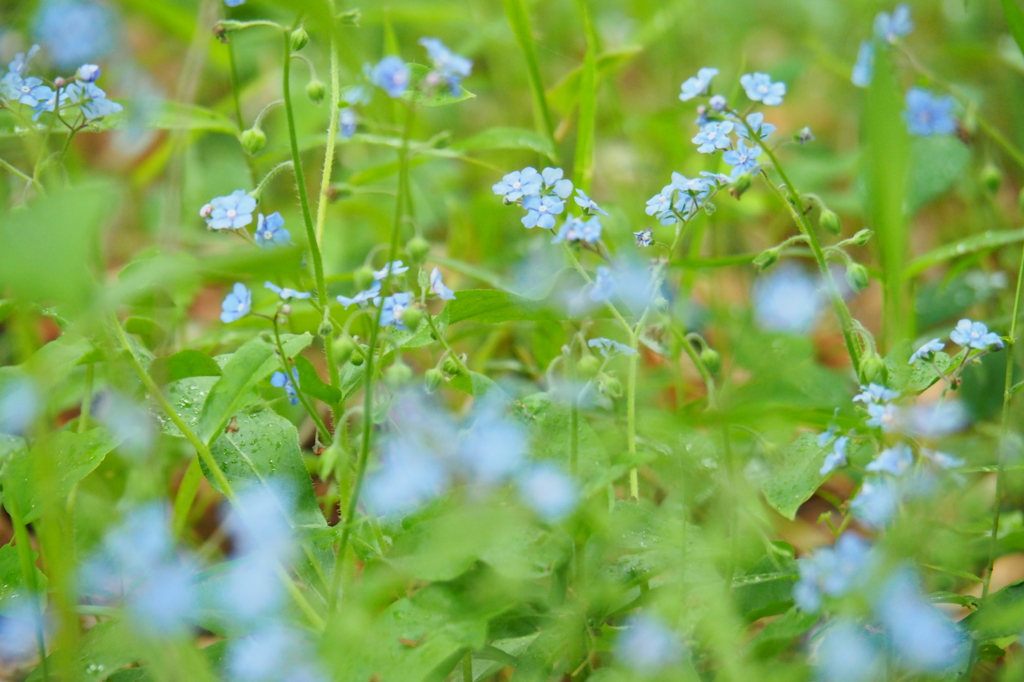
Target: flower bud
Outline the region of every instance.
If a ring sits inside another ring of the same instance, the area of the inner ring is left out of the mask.
[[[753,261],[754,266],[760,271],[762,271],[768,268],[778,261],[781,254],[781,249],[778,247],[774,247],[763,252],[756,257]]]
[[[859,246],[863,246],[867,244],[873,236],[873,231],[869,229],[863,229],[859,231],[851,238],[851,242]]]
[[[436,368],[431,368],[425,372],[424,377],[426,389],[429,393],[433,392],[440,386],[444,379],[444,373]]]
[[[290,315],[292,311],[292,309],[291,305],[287,304],[282,304],[280,312],[284,315]]]
[[[815,137],[810,127],[806,126],[794,135],[794,140],[800,144],[804,145],[815,140]]]
[[[373,270],[368,266],[364,265],[356,270],[354,273],[354,281],[357,289],[364,290],[368,289],[373,284]]]
[[[350,363],[354,366],[360,366],[364,363],[366,355],[369,353],[369,347],[361,343],[358,348],[363,352],[353,352],[350,358]]]
[[[833,211],[827,208],[823,208],[820,216],[819,223],[822,228],[833,234],[837,235],[841,233],[841,223],[837,214]]]
[[[857,263],[853,263],[846,269],[846,280],[850,287],[855,291],[861,291],[867,288],[870,284],[870,277],[867,269],[862,265]]]
[[[453,357],[449,356],[445,358],[442,366],[444,373],[451,376],[457,375],[461,373],[461,368],[459,363]]]
[[[99,66],[94,64],[84,64],[78,68],[76,75],[77,79],[84,82],[95,82],[101,76],[101,70]]]
[[[615,377],[607,375],[603,375],[599,382],[602,392],[614,398],[621,397],[623,392],[621,381]]]
[[[710,98],[709,103],[711,109],[717,112],[721,112],[724,111],[727,105],[727,102],[725,97],[721,95],[715,95]]]
[[[990,163],[981,170],[981,180],[986,190],[992,194],[996,194],[1002,185],[1003,176],[999,169],[994,165]]]
[[[430,243],[421,237],[417,236],[409,241],[406,245],[406,250],[412,262],[416,264],[421,264],[425,261],[430,249]]]
[[[582,377],[586,379],[590,379],[596,376],[600,370],[601,362],[598,358],[592,355],[586,355],[577,362],[577,373]]]
[[[291,34],[290,39],[291,51],[296,52],[301,51],[307,44],[309,40],[309,34],[301,27],[294,30]]]
[[[875,383],[885,385],[887,378],[887,369],[884,361],[876,352],[871,352],[862,359],[860,367],[860,375],[861,383],[866,385],[871,383]]]
[[[398,360],[385,370],[384,375],[384,380],[385,384],[394,389],[399,387],[409,382],[413,377],[413,371],[410,367],[400,360]]]
[[[333,348],[335,359],[338,364],[342,364],[348,361],[352,356],[355,351],[356,347],[355,341],[349,336],[343,335],[335,341]]]
[[[423,319],[423,313],[419,308],[409,307],[401,314],[401,322],[412,332],[417,331]]]
[[[713,349],[706,346],[700,353],[699,358],[704,367],[712,374],[717,374],[721,369],[721,357],[719,353]]]
[[[318,334],[321,338],[325,338],[332,335],[334,330],[329,318],[325,316],[320,325],[318,329]]]
[[[316,104],[320,104],[324,99],[326,92],[325,84],[317,79],[313,79],[306,85],[306,93],[310,100]]]
[[[243,148],[249,155],[254,155],[260,152],[267,145],[267,139],[265,134],[259,127],[253,127],[242,132],[240,140]]]
[[[732,181],[729,191],[734,198],[739,199],[750,188],[752,181],[750,173],[744,173]]]
[[[655,311],[662,313],[668,312],[669,306],[669,301],[664,296],[658,295],[653,298],[652,305]]]

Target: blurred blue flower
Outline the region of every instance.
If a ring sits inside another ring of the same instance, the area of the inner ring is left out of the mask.
[[[866,467],[866,471],[878,473],[888,473],[895,476],[901,476],[908,470],[913,463],[913,454],[909,446],[903,442],[884,450],[871,462]]]
[[[80,107],[82,113],[87,120],[93,120],[121,112],[124,108],[120,104],[107,100],[105,92],[93,83],[88,82],[84,83],[72,83],[66,87],[69,100]]]
[[[816,676],[819,682],[871,682],[884,679],[884,660],[879,649],[869,637],[865,627],[847,619],[838,619],[831,623],[821,636],[815,651],[815,662]]]
[[[853,532],[847,531],[836,542],[835,547],[821,547],[798,561],[800,580],[794,588],[794,600],[803,611],[814,612],[821,608],[822,596],[841,597],[867,580],[874,560],[871,546],[865,541]]]
[[[402,260],[397,260],[386,264],[386,265],[379,270],[373,272],[373,278],[378,281],[382,281],[389,277],[403,274],[409,270],[409,267],[404,265]]]
[[[696,76],[688,78],[681,86],[681,93],[679,96],[680,101],[688,101],[698,96],[706,94],[712,80],[719,73],[719,69],[705,67],[700,69]]]
[[[892,431],[895,427],[899,417],[896,406],[892,404],[869,403],[866,407],[868,414],[870,418],[866,422],[867,425],[877,428],[881,428],[883,432],[888,433]]]
[[[461,82],[463,78],[468,77],[471,73],[473,61],[454,53],[439,40],[434,38],[421,38],[419,42],[427,51],[438,77],[447,83],[453,96],[458,96],[461,91]]]
[[[50,90],[47,99],[40,99],[32,109],[33,111],[32,120],[37,121],[43,113],[52,113],[57,109],[59,100],[59,106],[64,107],[70,98],[70,86],[68,87],[59,89],[59,96],[57,91]]]
[[[296,503],[295,491],[289,483],[280,479],[270,479],[264,484],[250,484],[239,490],[234,502],[226,512],[224,526],[232,537],[238,555],[259,555],[271,557],[284,562],[295,552],[295,539],[288,518]]]
[[[378,515],[389,517],[403,517],[441,494],[448,482],[448,473],[444,464],[418,437],[403,435],[389,437],[384,446],[381,467],[369,477],[366,483],[365,503],[368,509]]]
[[[746,173],[751,173],[758,167],[758,163],[756,159],[760,156],[763,150],[760,146],[748,147],[743,139],[737,141],[735,149],[726,151],[723,157],[723,161],[727,164],[733,167],[731,174],[734,179]]]
[[[899,503],[900,493],[897,483],[892,479],[875,476],[865,479],[860,490],[851,503],[850,509],[853,515],[868,525],[877,528],[882,528],[889,523],[895,514]]]
[[[545,521],[554,522],[562,520],[573,512],[578,502],[578,491],[576,483],[555,464],[551,462],[536,463],[520,475],[518,482],[521,495],[526,503],[531,508]]]
[[[875,54],[875,45],[873,41],[865,40],[859,46],[857,59],[854,66],[851,79],[853,84],[858,87],[865,88],[869,86],[873,78]]]
[[[912,32],[914,27],[911,18],[911,11],[909,5],[904,2],[897,6],[892,14],[881,12],[876,16],[874,23],[874,34],[878,39],[894,44],[898,38],[904,37]]]
[[[270,382],[272,386],[279,388],[284,388],[291,404],[296,405],[300,402],[298,396],[296,388],[299,384],[299,377],[296,369],[292,367],[291,377],[280,371],[275,371],[271,377]]]
[[[950,340],[955,343],[966,348],[982,350],[1002,350],[1004,346],[1002,339],[995,332],[990,332],[985,324],[980,322],[974,322],[968,319],[961,319],[950,335]]]
[[[542,176],[544,188],[553,193],[562,199],[566,199],[573,191],[573,185],[571,181],[567,179],[563,179],[564,171],[560,168],[555,168],[547,167],[542,172]]]
[[[413,296],[409,293],[396,293],[393,295],[385,298],[384,300],[380,318],[380,326],[387,326],[393,325],[398,329],[402,331],[409,331],[402,321],[402,317],[410,304]]]
[[[17,374],[0,384],[0,433],[20,436],[26,433],[31,427],[42,407],[42,397],[35,383],[28,376]]]
[[[768,74],[758,72],[756,73],[743,75],[740,79],[741,84],[745,90],[747,97],[753,101],[758,101],[770,106],[777,106],[782,104],[783,98],[786,93],[786,84],[781,82],[773,83]]]
[[[232,292],[227,295],[222,303],[222,312],[220,317],[223,323],[231,323],[236,321],[249,314],[251,310],[252,296],[251,292],[243,283],[236,283],[233,288]]]
[[[156,442],[157,426],[150,412],[134,401],[121,394],[110,391],[106,391],[97,395],[94,401],[93,412],[96,419],[105,426],[118,442],[118,451],[137,461],[142,461],[147,458]]]
[[[527,214],[521,220],[523,225],[528,228],[539,227],[546,229],[553,229],[556,223],[555,216],[563,212],[565,202],[556,196],[542,196],[532,195],[526,197],[523,202],[523,208],[527,210]]]
[[[136,587],[128,597],[127,604],[139,627],[151,634],[162,636],[185,634],[188,630],[190,622],[194,619],[200,604],[198,596],[197,583],[199,575],[197,567],[190,561],[175,557],[153,566],[147,571],[144,581]]]
[[[206,213],[207,226],[211,229],[240,229],[250,224],[253,219],[252,214],[256,207],[257,201],[244,190],[239,189],[226,196],[214,198],[204,209],[201,214]]]
[[[954,469],[962,467],[966,464],[965,460],[948,454],[943,452],[933,450],[926,448],[921,448],[920,452],[922,456],[932,462],[939,467],[943,469]]]
[[[429,287],[431,292],[443,300],[454,300],[456,297],[454,292],[445,285],[440,270],[435,267],[430,274]]]
[[[583,241],[587,243],[595,243],[600,239],[602,228],[599,218],[595,216],[586,221],[581,218],[573,216],[566,220],[555,237],[553,238],[552,243]]]
[[[636,240],[636,245],[639,247],[649,247],[653,242],[653,231],[649,228],[645,228],[641,230],[633,233]]]
[[[384,90],[390,97],[395,98],[401,97],[407,91],[410,81],[410,72],[405,62],[398,57],[393,55],[384,57],[378,64],[373,67],[370,73],[370,78],[373,83]]]
[[[598,213],[605,216],[609,215],[606,211],[599,206],[581,189],[576,189],[576,196],[574,199],[576,204],[588,212]]]
[[[520,201],[523,197],[534,195],[539,193],[543,184],[543,178],[537,170],[531,167],[527,167],[520,171],[514,171],[504,176],[502,180],[494,185],[492,189],[495,194],[503,196],[505,202],[510,203]]]
[[[809,275],[796,265],[785,264],[772,272],[757,278],[752,289],[752,295],[755,320],[761,328],[772,331],[783,331],[802,334],[809,331],[823,306],[826,298],[818,279]]]
[[[713,111],[722,112],[727,108],[728,104],[726,98],[719,94],[711,97],[708,104]]]
[[[940,339],[936,338],[925,343],[912,354],[908,364],[914,364],[920,360],[929,359],[936,353],[944,349],[945,345]]]
[[[922,593],[917,579],[911,569],[903,568],[892,575],[875,601],[875,609],[885,628],[886,634],[903,665],[914,672],[939,674],[959,672],[956,668],[964,664],[970,655],[970,641],[965,632],[928,601]]]
[[[522,425],[507,416],[504,401],[498,391],[492,391],[477,402],[470,417],[472,424],[459,440],[458,459],[473,479],[485,484],[497,484],[509,478],[522,468],[527,453],[528,439],[526,431]]]
[[[38,652],[38,634],[45,624],[41,621],[39,604],[33,602],[33,598],[18,598],[6,602],[0,610],[0,662],[20,663],[35,656]]]
[[[605,266],[598,266],[596,270],[596,276],[594,280],[593,285],[589,292],[589,297],[592,301],[599,302],[607,302],[616,290],[616,281],[610,269]]]
[[[910,88],[906,95],[906,108],[904,115],[910,134],[917,136],[952,135],[957,131],[957,122],[953,116],[954,100],[949,96],[935,96],[923,88]]]
[[[230,678],[237,682],[321,682],[325,679],[311,667],[310,662],[316,658],[312,645],[299,630],[280,624],[268,624],[245,637],[232,641],[227,655],[227,668]]]
[[[693,143],[698,145],[697,151],[701,153],[713,153],[718,150],[727,149],[733,144],[730,135],[735,126],[731,121],[722,121],[720,122],[711,122],[703,126],[696,136],[692,140]]]
[[[350,139],[355,135],[358,124],[358,117],[355,110],[350,107],[343,107],[339,112],[339,120],[340,134],[343,139]]]
[[[60,69],[69,69],[86,62],[96,61],[111,51],[113,47],[121,42],[114,34],[114,17],[107,5],[89,0],[44,0],[38,12],[34,27],[35,35],[46,50],[51,61]]]
[[[246,0],[224,0],[226,5],[229,7],[237,7],[245,4]]]
[[[266,217],[262,214],[258,214],[257,226],[255,234],[256,243],[262,248],[267,249],[271,249],[290,245],[290,232],[284,228],[285,221],[279,212],[275,212]]]
[[[657,617],[647,613],[640,613],[630,619],[625,628],[618,636],[615,648],[617,660],[625,666],[642,675],[652,675],[666,668],[682,662],[684,650],[680,638]]]
[[[876,383],[871,383],[867,386],[861,386],[861,393],[853,398],[853,402],[861,402],[866,405],[878,402],[886,402],[894,400],[900,397],[900,393],[885,387]]]
[[[755,139],[766,140],[770,135],[776,131],[776,126],[770,123],[764,123],[764,114],[761,112],[754,112],[747,116],[746,121],[750,128],[754,133]],[[739,136],[745,139],[750,139],[750,132],[746,126],[742,125],[736,125],[736,131]]]
[[[281,566],[280,559],[268,553],[253,553],[231,562],[231,569],[227,574],[224,586],[215,595],[216,602],[232,622],[241,627],[250,628],[255,622],[271,620],[278,615],[286,600],[286,593],[278,572]]]
[[[15,54],[15,58],[8,64],[9,73],[18,76],[23,76],[27,69],[28,65],[31,60],[40,50],[40,46],[36,43],[26,52],[20,52]]]
[[[897,429],[909,435],[935,438],[944,437],[964,430],[971,424],[971,414],[961,401],[951,400],[937,403],[919,403],[907,408],[901,409],[897,416]]]
[[[381,282],[375,281],[372,286],[368,289],[358,293],[353,297],[349,298],[341,295],[337,295],[338,302],[347,308],[354,304],[361,306],[371,301],[377,306],[380,301]]]
[[[849,442],[849,438],[845,436],[838,437],[833,445],[833,450],[825,457],[824,462],[819,471],[819,475],[827,475],[836,469],[846,465],[847,461],[847,455],[846,451]],[[821,444],[820,438],[818,443]]]
[[[276,292],[282,300],[287,301],[294,299],[310,299],[313,295],[308,292],[300,292],[293,289],[280,287],[268,281],[264,285],[266,289]]]
[[[103,72],[97,64],[82,64],[78,69],[76,73],[76,78],[82,82],[96,82]]]
[[[626,345],[610,339],[601,337],[588,340],[588,347],[596,349],[606,358],[612,358],[618,355],[635,355],[637,351]]]

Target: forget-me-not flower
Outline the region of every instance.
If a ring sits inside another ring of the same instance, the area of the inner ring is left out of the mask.
[[[409,87],[410,79],[410,72],[405,62],[397,56],[390,55],[385,57],[371,69],[370,78],[373,83],[384,90],[390,97],[395,98],[401,97]]]
[[[576,483],[555,464],[551,462],[535,463],[521,475],[518,482],[521,495],[528,506],[534,510],[544,521],[557,522],[571,514],[577,505],[578,493]]]
[[[856,497],[852,501],[850,507],[851,513],[866,524],[875,528],[881,528],[887,525],[895,514],[899,503],[900,493],[897,482],[893,479],[878,476],[874,476],[865,479],[861,488]]]
[[[920,452],[923,457],[943,469],[954,469],[962,467],[966,464],[965,460],[946,453],[925,448],[921,448]]]
[[[836,542],[834,547],[821,547],[798,561],[800,579],[793,591],[795,601],[803,611],[814,612],[821,608],[822,596],[840,597],[850,592],[853,588],[866,581],[873,559],[870,545],[855,533],[847,531]]]
[[[896,476],[901,476],[908,470],[913,463],[913,455],[909,446],[904,443],[900,443],[892,447],[884,450],[871,462],[866,467],[867,472],[886,473]]]
[[[340,134],[343,139],[350,139],[355,135],[358,124],[358,117],[355,110],[351,107],[343,107],[339,112],[339,130]]]
[[[40,99],[32,109],[33,113],[32,120],[37,121],[43,113],[52,113],[59,107],[63,107],[71,97],[70,87],[58,89],[59,91],[50,90],[48,97],[45,99]]]
[[[592,200],[582,189],[576,189],[576,197],[574,197],[575,203],[586,211],[599,213],[607,217],[609,214]]]
[[[456,297],[454,292],[444,284],[440,270],[435,267],[430,274],[429,283],[429,287],[430,291],[441,299],[446,300],[452,300]]]
[[[754,133],[755,139],[765,140],[777,129],[775,125],[764,122],[764,114],[761,112],[754,112],[747,116],[746,121],[750,128]],[[746,125],[736,125],[736,132],[739,136],[745,139],[750,139],[750,132]]]
[[[618,636],[615,649],[617,660],[627,667],[642,675],[652,675],[666,668],[679,663],[683,657],[683,645],[678,636],[658,618],[650,614],[641,613],[630,619],[625,628]]]
[[[16,96],[12,96],[17,102],[33,107],[37,106],[40,101],[45,101],[53,95],[53,90],[49,87],[43,84],[42,79],[35,77],[29,77],[20,80],[16,90]]]
[[[641,230],[633,233],[638,247],[649,247],[653,242],[653,231],[649,228],[645,228]]]
[[[44,46],[51,61],[60,69],[69,69],[86,62],[94,61],[107,54],[120,42],[114,34],[114,16],[105,4],[89,0],[45,0],[41,6],[35,22],[34,30],[39,41]]]
[[[858,87],[865,88],[869,86],[873,78],[875,54],[875,45],[873,41],[866,40],[861,42],[858,52],[857,59],[854,66],[851,79],[853,84]]]
[[[888,402],[896,399],[900,397],[900,393],[896,391],[889,389],[882,385],[876,383],[872,383],[867,386],[861,386],[861,392],[853,398],[853,402],[861,402],[867,405],[874,403]]]
[[[156,442],[157,430],[151,413],[133,400],[113,391],[105,391],[97,395],[93,402],[93,415],[118,441],[118,451],[138,462],[145,461]]]
[[[681,85],[681,93],[679,96],[680,101],[688,101],[698,96],[706,94],[712,80],[719,73],[719,69],[705,67],[700,69],[697,75],[689,78]]]
[[[735,178],[745,173],[752,173],[758,166],[757,158],[761,155],[763,149],[759,146],[748,147],[743,139],[737,140],[736,149],[727,151],[723,155],[723,161],[732,167],[732,177]]]
[[[953,116],[954,100],[949,95],[937,96],[924,89],[915,87],[910,89],[906,95],[906,108],[904,115],[910,133],[916,136],[953,135],[957,129],[957,122]]]
[[[504,176],[502,180],[494,185],[492,189],[495,194],[501,195],[506,203],[512,203],[517,202],[527,196],[538,194],[543,184],[543,179],[541,175],[535,168],[527,167],[520,171],[514,171]]]
[[[945,346],[944,342],[937,338],[929,341],[924,344],[911,355],[908,364],[914,364],[919,361],[932,358],[934,354],[940,352]]]
[[[440,495],[447,484],[449,476],[443,462],[418,438],[404,433],[385,440],[381,467],[367,478],[365,497],[367,508],[377,515],[389,517],[402,517],[415,510],[423,504]]]
[[[672,225],[679,221],[676,216],[672,213],[672,196],[676,189],[673,185],[668,185],[662,189],[662,191],[647,201],[646,214],[657,217],[662,225]]]
[[[224,0],[225,4],[229,7],[236,7],[240,6],[244,4],[246,0]]]
[[[911,18],[911,11],[909,5],[905,3],[900,3],[891,14],[882,11],[876,17],[874,23],[874,34],[879,39],[894,44],[898,38],[904,37],[912,32],[914,27]]]
[[[589,292],[589,296],[592,301],[599,302],[607,302],[616,290],[616,281],[610,269],[605,266],[598,266],[596,270],[596,276]]]
[[[266,217],[262,214],[258,214],[257,226],[255,236],[256,243],[262,248],[269,249],[290,245],[290,234],[288,230],[284,228],[285,221],[279,212],[275,212]]]
[[[82,113],[87,120],[93,120],[121,112],[123,110],[123,106],[106,98],[106,93],[92,82],[74,83],[67,86],[69,100],[80,107]]]
[[[877,428],[881,428],[883,432],[888,433],[894,430],[899,417],[896,406],[892,404],[869,403],[866,407],[869,417],[865,424]]]
[[[564,210],[565,201],[553,195],[545,196],[530,195],[523,200],[523,208],[527,210],[527,214],[520,220],[526,228],[540,227],[544,229],[553,229],[556,223],[555,216],[561,214]]]
[[[243,283],[236,283],[232,291],[225,298],[222,303],[222,312],[220,317],[223,323],[231,323],[236,321],[249,314],[251,310],[252,296],[251,292]]]
[[[397,260],[386,264],[386,265],[379,270],[373,272],[373,278],[378,281],[383,281],[389,276],[401,275],[408,271],[409,267],[404,265],[403,260]]]
[[[959,321],[956,328],[950,334],[951,341],[966,348],[982,350],[1001,350],[1004,346],[1002,339],[995,332],[990,332],[985,324],[980,322],[975,322],[965,318]]]
[[[827,475],[836,469],[846,465],[847,461],[847,450],[849,438],[844,436],[838,437],[833,445],[833,449],[825,458],[822,466],[818,472],[822,475]],[[819,445],[821,443],[819,438]]]
[[[39,413],[42,403],[42,397],[35,383],[26,375],[16,374],[0,385],[0,433],[19,436],[24,434],[32,425]]]
[[[34,656],[38,651],[38,633],[44,626],[40,619],[40,607],[32,601],[35,597],[11,599],[0,610],[0,661],[11,663],[21,663]]]
[[[752,289],[755,320],[761,328],[772,331],[783,331],[797,333],[805,333],[809,331],[825,302],[825,296],[818,280],[794,265],[786,264],[772,272],[757,278]]]
[[[341,295],[337,296],[338,302],[347,308],[353,305],[365,305],[372,300],[376,306],[380,300],[381,282],[375,281],[372,286],[368,289],[358,293],[353,297],[349,298]]]
[[[256,207],[257,201],[244,190],[238,189],[229,195],[215,198],[210,202],[207,223],[210,229],[240,229],[250,224],[254,218],[252,214]]]
[[[76,72],[76,78],[82,82],[95,82],[100,76],[102,72],[101,68],[95,64],[82,64]]]
[[[734,124],[729,121],[723,121],[719,122],[711,122],[702,127],[698,133],[692,140],[693,143],[699,145],[697,151],[701,153],[712,153],[722,149],[727,149],[731,146],[732,142],[730,135],[734,128]]]
[[[264,287],[278,294],[281,300],[288,301],[294,299],[310,299],[313,295],[308,292],[301,292],[290,288],[278,286],[269,281],[266,281]]]
[[[504,403],[499,392],[493,391],[477,402],[471,415],[472,423],[460,440],[457,455],[459,461],[473,479],[485,484],[496,484],[510,478],[523,467],[528,447],[528,436],[523,426],[507,416]]]
[[[555,237],[553,238],[552,243],[583,241],[589,243],[595,243],[600,239],[602,228],[599,218],[593,217],[585,221],[582,218],[573,216],[566,220]]]
[[[380,318],[380,326],[387,326],[393,325],[398,329],[404,331],[410,331],[402,321],[402,316],[408,308],[413,296],[409,293],[396,293],[391,296],[385,297]]]
[[[588,340],[588,346],[598,350],[606,358],[612,358],[618,355],[635,355],[637,351],[626,345],[608,338],[601,337]]]
[[[296,406],[299,402],[297,388],[299,384],[299,379],[297,369],[292,368],[290,376],[280,371],[275,371],[272,376],[270,382],[272,386],[279,388],[284,388],[291,404]]]
[[[785,83],[779,82],[773,83],[768,74],[758,72],[756,73],[743,75],[740,79],[741,84],[745,90],[747,97],[753,101],[758,101],[769,106],[777,106],[782,104],[786,89]]]
[[[562,199],[567,199],[573,190],[573,185],[570,179],[563,179],[564,173],[563,169],[548,167],[541,172],[544,188],[553,193]]]
[[[438,77],[444,80],[449,87],[453,96],[459,96],[462,78],[468,77],[471,73],[473,62],[465,57],[455,54],[439,40],[434,38],[421,38],[419,42],[427,51],[432,61]]]
[[[841,619],[832,623],[822,635],[816,650],[815,669],[819,682],[873,682],[885,678],[884,671],[885,661],[878,646],[872,641],[865,627],[847,619]]]

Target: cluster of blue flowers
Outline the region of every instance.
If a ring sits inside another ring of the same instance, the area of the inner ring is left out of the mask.
[[[562,169],[549,167],[539,172],[532,166],[519,171],[515,171],[505,175],[492,189],[496,195],[502,196],[504,203],[520,205],[527,212],[521,220],[526,228],[539,227],[546,230],[555,230],[558,216],[565,212],[567,200],[573,193],[573,182],[565,177]],[[582,211],[583,216],[569,216],[553,238],[552,243],[569,242],[596,244],[601,238],[602,226],[598,215],[608,216],[607,212],[603,209],[581,189],[576,189],[574,202]]]
[[[15,104],[31,107],[33,121],[38,120],[43,113],[51,112],[63,118],[69,108],[77,107],[80,113],[82,124],[72,119],[74,128],[123,111],[121,104],[108,100],[105,92],[95,84],[101,74],[101,69],[96,64],[83,64],[72,78],[59,78],[51,83],[46,83],[41,78],[27,75],[29,62],[39,51],[39,45],[34,45],[28,52],[16,54],[14,60],[9,63],[7,72],[0,80],[0,94],[6,107]]]

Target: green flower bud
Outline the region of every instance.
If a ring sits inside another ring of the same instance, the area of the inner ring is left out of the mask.
[[[307,44],[309,40],[309,34],[301,27],[294,30],[291,34],[290,39],[291,51],[296,52],[301,51]]]
[[[384,375],[385,384],[392,388],[397,388],[407,383],[412,379],[414,374],[412,369],[402,361],[398,360],[385,370]]]
[[[824,208],[821,212],[819,223],[822,228],[833,234],[837,235],[841,233],[841,223],[837,214],[830,209]]]
[[[354,352],[350,358],[350,363],[354,366],[360,366],[364,363],[366,355],[368,354],[369,350],[367,346],[363,344],[360,344],[359,347],[362,351],[362,353],[358,353]]]
[[[255,155],[265,148],[267,141],[265,133],[259,127],[253,127],[242,132],[240,139],[241,145],[248,155]]]
[[[345,335],[338,338],[335,342],[333,348],[335,359],[338,364],[343,364],[351,358],[356,349],[356,342],[349,336]]]
[[[858,292],[868,288],[870,281],[870,277],[867,269],[862,265],[857,263],[853,263],[846,269],[846,279],[851,288]]]
[[[862,359],[860,370],[860,379],[863,384],[877,383],[883,385],[887,382],[887,368],[883,359],[877,353],[871,352]]]
[[[657,295],[652,302],[652,305],[655,310],[662,313],[666,312],[669,308],[669,301],[663,296]]]
[[[863,246],[867,244],[875,233],[869,229],[862,229],[853,236],[850,241],[859,246]]]
[[[354,273],[354,281],[357,289],[361,291],[364,290],[369,289],[373,282],[373,270],[368,266],[364,265],[356,270]]]
[[[713,349],[705,347],[699,355],[699,359],[706,369],[712,374],[717,374],[721,369],[721,357],[719,353]]]
[[[444,379],[444,375],[443,372],[435,368],[431,368],[425,372],[424,378],[427,391],[432,393],[440,386]]]
[[[417,331],[423,319],[423,313],[419,308],[409,307],[401,314],[401,321],[409,330],[413,332]]]
[[[729,191],[734,198],[739,199],[750,188],[752,181],[751,175],[748,173],[744,173],[738,177],[731,183]]]
[[[622,396],[623,392],[621,381],[615,377],[604,375],[599,382],[602,392],[614,398],[618,398]]]
[[[981,181],[988,192],[992,194],[996,194],[1002,185],[1003,180],[1003,176],[1000,170],[994,165],[990,163],[981,170]]]
[[[445,359],[442,365],[444,373],[451,376],[459,375],[462,371],[459,363],[452,357],[448,355]]]
[[[753,261],[754,266],[760,271],[765,270],[778,261],[781,254],[781,249],[778,247],[767,250],[758,255]]]
[[[579,360],[577,364],[577,373],[582,377],[586,379],[590,379],[596,376],[600,370],[601,362],[598,358],[592,355],[586,355]]]
[[[430,249],[430,243],[421,237],[417,236],[410,240],[406,245],[406,250],[409,255],[412,262],[416,264],[421,264],[425,261]]]
[[[320,104],[323,100],[326,93],[326,89],[324,83],[316,79],[312,79],[306,86],[306,95],[316,104]]]

